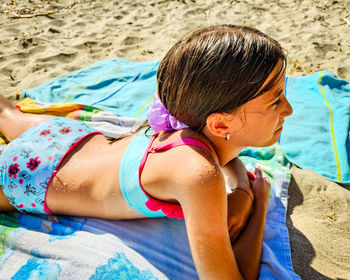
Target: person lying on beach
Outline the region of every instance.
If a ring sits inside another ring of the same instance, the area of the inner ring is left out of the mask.
[[[193,260],[200,279],[257,279],[270,186],[268,179],[258,167],[249,174],[237,156],[245,146],[261,147],[271,145],[277,141],[282,130],[284,119],[292,113],[292,109],[284,95],[286,59],[278,42],[254,28],[230,25],[222,25],[197,29],[186,35],[172,47],[161,62],[157,73],[158,91],[148,114],[149,123],[130,136],[112,141],[84,123],[67,118],[42,115],[27,115],[19,111],[3,97],[0,98],[0,131],[9,141],[0,158],[0,211],[18,210],[25,213],[74,215],[118,220],[151,217],[167,217],[184,219]],[[226,188],[231,188],[231,193],[227,195]]]

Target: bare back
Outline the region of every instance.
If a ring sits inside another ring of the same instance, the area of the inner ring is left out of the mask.
[[[132,136],[112,143],[106,139],[103,135],[93,135],[86,138],[80,143],[68,154],[64,158],[61,163],[48,188],[46,200],[46,204],[51,211],[58,214],[74,215],[96,217],[111,219],[119,219],[138,218],[143,216],[128,205],[122,195],[118,181],[120,163],[123,155],[128,145],[132,141]]]
[[[112,143],[101,135],[91,135],[78,144],[62,161],[48,188],[46,202],[49,209],[54,213],[61,214],[97,217],[111,219],[129,219],[146,217],[128,205],[121,191],[119,180],[119,170],[122,158],[134,135],[125,138]],[[186,174],[179,174],[173,171],[179,170],[179,164],[185,160],[191,162],[194,166],[198,165],[197,157],[204,159],[201,153],[203,149],[196,147],[189,147],[185,146],[155,154],[150,154],[145,165],[141,178],[142,184],[148,194],[155,198],[172,203],[178,203],[176,186],[182,176],[187,178]],[[182,137],[180,132],[161,136],[154,141],[153,145],[174,140]],[[195,174],[187,174],[192,177]]]

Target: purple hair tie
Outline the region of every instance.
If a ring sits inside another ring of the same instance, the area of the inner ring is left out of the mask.
[[[147,117],[148,121],[152,128],[154,132],[165,131],[180,130],[188,127],[188,126],[174,117],[170,115],[168,111],[164,106],[159,98],[158,94],[159,93],[155,92],[154,97],[154,101],[147,113]]]

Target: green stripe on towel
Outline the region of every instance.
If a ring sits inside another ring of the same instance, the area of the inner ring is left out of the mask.
[[[337,180],[340,181],[341,181],[341,168],[339,156],[337,147],[335,134],[334,130],[334,126],[333,113],[331,106],[326,96],[321,84],[322,77],[323,71],[320,71],[319,73],[318,84],[320,92],[326,103],[326,105],[329,111],[329,115],[330,129],[333,147],[336,164],[337,170]]]

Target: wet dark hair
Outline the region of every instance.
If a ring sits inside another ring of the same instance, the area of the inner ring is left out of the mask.
[[[194,130],[201,131],[205,125],[208,116],[213,113],[232,113],[240,106],[259,96],[273,87],[283,76],[286,66],[286,58],[280,45],[276,40],[253,28],[243,26],[227,25],[220,25],[197,29],[186,35],[171,48],[162,61],[157,72],[158,92],[160,99],[171,115],[182,121]],[[262,88],[263,84],[277,65],[279,66],[274,77]]]

